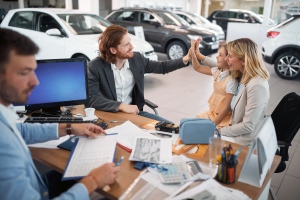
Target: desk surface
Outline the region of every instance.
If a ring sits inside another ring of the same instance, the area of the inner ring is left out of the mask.
[[[122,163],[121,168],[115,183],[111,185],[108,190],[98,190],[98,192],[107,197],[111,199],[118,199],[126,190],[135,179],[139,175],[140,171],[134,169],[134,162],[128,160],[130,153],[121,148],[117,145],[116,154],[116,160],[117,160],[124,155],[124,159]],[[30,148],[32,155],[34,159],[59,172],[63,173],[69,157],[70,152],[66,150],[60,149],[52,149],[34,148]],[[280,157],[275,155],[272,165],[271,169],[268,173],[261,188],[257,188],[247,184],[236,181],[234,184],[224,185],[225,186],[240,190],[247,194],[250,198],[254,199],[258,199],[260,195],[276,169],[280,162]],[[108,128],[110,128],[119,124],[113,123],[109,123],[111,120],[115,120],[122,121],[129,120],[138,126],[141,126],[152,122],[154,120],[143,117],[137,115],[122,113],[113,113],[98,111],[96,111],[96,115],[108,123]],[[247,153],[248,148],[244,147],[238,159],[239,163],[237,167],[236,176],[238,178]],[[204,157],[200,160],[204,162],[209,162],[208,153],[206,153]],[[80,113],[85,114],[81,111],[80,106],[77,106],[76,113]],[[232,144],[233,149],[238,149],[240,145]]]

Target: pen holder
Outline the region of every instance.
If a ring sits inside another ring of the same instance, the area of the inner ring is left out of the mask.
[[[219,163],[218,166],[218,172],[216,178],[218,181],[223,183],[230,184],[235,182],[236,174],[236,167],[238,163],[238,161],[237,160],[235,164],[229,164],[225,162]]]

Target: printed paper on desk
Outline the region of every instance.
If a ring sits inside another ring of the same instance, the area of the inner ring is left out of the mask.
[[[215,180],[214,179],[210,179],[208,180],[203,182],[197,186],[180,194],[177,196],[173,197],[171,194],[172,198],[167,198],[168,200],[170,199],[174,200],[191,199],[210,199],[221,200],[225,199],[236,200],[250,200],[250,199],[247,195],[240,191],[229,188],[223,186]]]
[[[96,168],[104,164],[109,162],[113,162],[113,157],[114,159],[117,138],[117,134],[109,134],[111,135],[99,136],[96,139],[92,138],[80,138],[76,140],[72,151],[69,157],[68,163],[62,180],[77,179],[81,178],[87,175],[91,171]]]
[[[132,123],[133,122],[127,121],[122,124],[118,126],[108,129],[105,130],[108,134],[113,133],[118,133],[117,142],[121,147],[130,152],[131,152],[134,144],[135,138],[139,136],[152,138],[156,138],[156,137],[148,133]]]
[[[155,163],[172,163],[172,139],[151,138],[145,137],[136,137],[134,144],[134,146],[130,156],[129,160],[146,162]]]

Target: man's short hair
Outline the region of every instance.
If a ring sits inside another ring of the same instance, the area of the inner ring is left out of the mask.
[[[116,48],[120,44],[122,39],[123,39],[124,35],[128,33],[127,29],[124,28],[118,25],[112,25],[108,27],[107,27],[105,31],[104,31],[99,39],[99,45],[100,57],[104,59],[106,62],[111,63],[115,63],[116,59],[116,56],[109,51],[111,50],[109,50],[111,47]]]
[[[23,55],[28,56],[37,54],[39,50],[38,46],[30,39],[27,37],[15,31],[8,29],[0,28],[0,73],[5,73],[5,67],[6,65],[9,61],[11,52],[15,52],[18,55]]]

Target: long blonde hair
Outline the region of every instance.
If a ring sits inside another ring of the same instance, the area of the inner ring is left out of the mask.
[[[261,53],[260,52],[256,43],[250,39],[248,38],[242,38],[232,41],[227,44],[227,50],[240,59],[243,59],[245,64],[244,71],[240,82],[243,84],[247,84],[252,78],[256,77],[260,77],[263,79],[268,80],[269,78],[269,73],[264,65]]]

